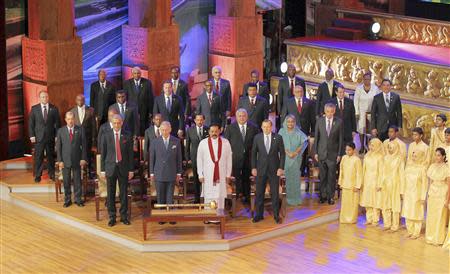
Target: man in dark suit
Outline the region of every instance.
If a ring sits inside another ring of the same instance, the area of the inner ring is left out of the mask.
[[[285,150],[282,137],[276,133],[272,133],[272,122],[269,120],[265,120],[262,125],[262,133],[257,134],[254,138],[252,149],[251,163],[252,169],[252,175],[256,177],[256,197],[255,201],[256,213],[252,221],[255,223],[260,221],[263,219],[265,190],[267,182],[269,180],[272,207],[273,209],[274,219],[277,224],[281,223],[281,220],[279,216],[279,181],[284,172],[285,156]]]
[[[295,116],[298,125],[305,134],[309,136],[313,133],[315,124],[316,117],[315,113],[314,102],[308,99],[304,95],[304,91],[302,86],[295,86],[294,91],[294,96],[285,102],[284,108],[281,115],[282,119],[281,122],[283,122],[287,115],[291,114]]]
[[[194,203],[200,203],[201,186],[198,175],[197,168],[197,152],[200,141],[208,137],[209,135],[209,128],[204,125],[204,115],[196,113],[194,119],[195,125],[191,126],[186,132],[186,136],[185,157],[187,162],[192,164],[193,173],[194,189]]]
[[[47,158],[47,167],[50,180],[55,180],[55,171],[54,150],[56,133],[60,126],[60,115],[57,107],[49,103],[49,97],[47,91],[41,91],[39,94],[39,99],[40,103],[32,106],[29,117],[29,135],[31,143],[34,144],[35,151],[33,160],[35,165],[35,183],[40,183],[43,169],[44,150]]]
[[[85,105],[85,98],[83,94],[76,95],[76,106],[70,110],[74,115],[74,119],[75,125],[82,127],[85,135],[86,141],[86,149],[88,157],[87,161],[88,160],[90,167],[93,167],[92,154],[91,156],[92,146],[95,141],[97,134],[96,122],[95,117],[95,112],[93,108]]]
[[[259,81],[259,71],[257,70],[252,70],[251,73],[251,81],[248,83],[244,84],[243,89],[242,96],[248,96],[248,92],[247,92],[249,84],[252,83],[256,85],[257,89],[257,94],[263,98],[267,100],[268,105],[270,105],[270,92],[268,84],[263,81]]]
[[[212,87],[212,82],[206,81],[204,84],[204,92],[197,97],[196,108],[196,112],[204,115],[205,119],[205,126],[209,126],[213,123],[224,125],[225,123],[225,119],[221,101],[222,98],[215,92],[213,92]]]
[[[171,125],[172,130],[172,134],[177,134],[179,138],[183,138],[184,126],[184,114],[183,101],[181,97],[172,93],[172,81],[167,81],[163,83],[163,93],[157,97],[156,97],[153,110],[153,115],[159,113],[164,121],[169,121]]]
[[[334,71],[330,68],[326,70],[325,75],[326,80],[320,84],[317,91],[316,100],[316,114],[319,118],[319,116],[323,116],[324,112],[324,105],[328,102],[333,98],[336,97],[337,85],[341,85],[338,81],[334,80],[333,81],[334,75]]]
[[[132,134],[134,137],[139,136],[139,118],[137,109],[135,104],[132,103],[127,100],[127,94],[122,90],[118,90],[116,93],[116,103],[110,106],[110,109],[114,109],[122,118],[123,125],[122,126],[124,130]]]
[[[163,120],[161,114],[154,114],[152,120],[152,125],[145,131],[144,144],[144,158],[147,162],[148,158],[148,155],[150,147],[151,144],[153,140],[161,136],[160,130],[160,126]]]
[[[65,115],[66,126],[60,128],[57,133],[56,149],[57,155],[57,160],[60,170],[62,170],[64,187],[64,192],[65,198],[63,207],[68,207],[72,204],[71,197],[71,187],[70,185],[73,177],[74,193],[75,203],[80,207],[84,207],[84,203],[81,198],[82,191],[81,186],[81,166],[87,165],[87,150],[85,132],[83,127],[75,124],[73,112],[68,111]]]
[[[137,131],[137,136],[144,136],[144,132],[148,127],[152,112],[153,108],[154,100],[154,94],[152,88],[152,83],[149,79],[141,78],[141,71],[139,67],[134,67],[132,70],[133,77],[130,79],[125,81],[123,85],[124,89],[127,94],[128,101],[134,104],[137,108],[139,115],[140,128]]]
[[[213,89],[215,93],[216,93],[221,97],[222,109],[225,114],[225,119],[228,119],[230,117],[232,102],[232,94],[230,82],[228,80],[221,78],[222,74],[222,68],[219,66],[214,66],[212,69],[212,76],[213,76],[210,80],[210,81],[213,85]]]
[[[175,184],[180,180],[182,172],[182,152],[180,140],[175,137],[170,135],[171,129],[171,124],[167,121],[162,122],[160,128],[162,136],[154,140],[150,148],[149,159],[149,168],[150,178],[152,182],[156,182],[157,200],[158,204],[173,204],[173,196]]]
[[[337,163],[340,161],[344,145],[343,144],[343,129],[342,120],[334,116],[337,107],[332,103],[326,103],[324,109],[325,113],[325,117],[319,117],[315,126],[315,139],[314,143],[315,159],[319,164],[320,192],[320,203],[325,203],[326,200],[330,205],[334,204],[334,199],[333,201],[336,185],[336,179]]]
[[[263,120],[268,119],[269,113],[269,106],[267,100],[257,95],[257,89],[256,84],[250,83],[248,86],[248,96],[241,97],[238,103],[238,107],[246,110],[248,114],[250,122],[251,121],[260,128]]]
[[[300,78],[301,77],[296,76],[296,69],[295,65],[289,63],[288,67],[287,76],[282,78],[279,82],[278,90],[277,105],[277,114],[280,115],[282,111],[284,103],[291,97],[293,96],[294,88],[294,87],[298,85],[302,86],[304,91],[306,91],[306,85],[304,79]]]
[[[128,201],[127,197],[128,191],[128,181],[132,179],[134,175],[133,171],[133,137],[130,133],[122,129],[123,122],[121,116],[117,114],[113,116],[112,121],[113,129],[107,132],[102,136],[103,140],[101,142],[102,146],[101,151],[101,176],[107,180],[107,203],[109,218],[108,226],[114,226],[116,223],[116,208],[115,204],[116,190],[116,186],[117,180],[119,185],[119,196],[121,205],[119,210],[121,218],[120,221],[126,225],[130,225],[129,217],[127,213],[128,209]]]
[[[336,116],[342,120],[343,124],[343,136],[344,144],[348,143],[353,142],[353,138],[356,133],[356,118],[354,104],[351,99],[345,97],[345,88],[341,85],[337,85],[337,97],[332,98],[330,102],[336,105]]]
[[[186,82],[179,78],[180,76],[180,67],[178,66],[173,66],[171,69],[171,77],[170,81],[172,82],[173,89],[173,93],[181,98],[183,102],[183,107],[184,111],[185,119],[189,116],[191,115],[191,100],[188,88],[188,84]]]
[[[97,141],[97,153],[100,153],[102,145],[101,142],[103,139],[102,135],[103,136],[107,131],[113,130],[112,119],[118,112],[117,113],[116,109],[111,109],[111,107],[108,111],[108,122],[105,123],[101,125],[98,132]]]
[[[225,131],[224,137],[229,140],[232,150],[232,174],[235,179],[236,189],[236,194],[238,197],[242,197],[244,203],[248,203],[250,198],[250,186],[251,164],[250,160],[254,136],[259,133],[259,128],[248,119],[248,114],[246,110],[240,107],[236,112],[236,122],[233,122]]]
[[[380,140],[384,141],[388,138],[388,134],[387,134],[389,126],[393,125],[399,128],[403,127],[402,126],[402,111],[401,100],[399,95],[391,91],[391,87],[392,83],[389,79],[384,79],[381,84],[380,88],[382,92],[374,96],[371,111],[371,118],[372,136],[377,136]]]
[[[107,113],[110,105],[115,104],[115,89],[111,82],[106,80],[106,72],[103,68],[98,71],[98,77],[99,81],[93,82],[90,87],[90,106],[94,108],[95,117],[97,118],[98,122],[98,126],[102,125],[103,123],[107,122]]]

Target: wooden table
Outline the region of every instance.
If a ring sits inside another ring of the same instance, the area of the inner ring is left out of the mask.
[[[143,216],[143,229],[144,241],[147,240],[147,222],[175,222],[204,221],[213,221],[220,222],[220,228],[221,238],[224,239],[225,229],[226,216],[223,210],[214,210],[214,212],[206,210],[201,211],[195,210],[189,209],[191,210],[172,210],[168,211],[164,210],[152,210],[150,216]]]

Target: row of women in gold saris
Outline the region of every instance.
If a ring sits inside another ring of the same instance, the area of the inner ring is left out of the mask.
[[[408,235],[411,239],[417,239],[420,235],[425,215],[425,205],[427,210],[425,239],[428,244],[450,246],[450,236],[446,238],[446,234],[450,235],[450,224],[447,232],[449,203],[450,163],[446,162],[446,155],[450,155],[450,129],[446,131],[447,143],[433,151],[434,157],[429,156],[430,151],[429,146],[422,141],[423,130],[417,127],[413,132],[413,142],[409,145],[407,160],[403,157],[399,142],[390,141],[386,143],[387,150],[379,139],[372,139],[369,144],[369,151],[365,156],[362,164],[360,158],[352,153],[351,145],[346,147],[346,155],[341,159],[339,184],[343,190],[342,195],[340,223],[356,223],[358,214],[358,204],[365,208],[367,225],[378,225],[380,220],[380,211],[383,219],[383,229],[394,232],[399,230],[400,216],[404,218]]]

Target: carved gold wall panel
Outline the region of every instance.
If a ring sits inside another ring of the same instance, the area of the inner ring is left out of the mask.
[[[428,141],[430,137],[431,128],[434,127],[434,121],[437,114],[442,113],[446,114],[446,116],[450,118],[450,111],[446,111],[441,109],[435,109],[424,106],[402,103],[403,121],[403,128],[401,133],[404,138],[410,137],[412,133],[411,130],[415,127],[422,127],[424,131],[424,140]]]

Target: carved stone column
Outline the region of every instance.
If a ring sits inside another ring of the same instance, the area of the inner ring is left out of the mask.
[[[171,0],[129,0],[129,24],[122,27],[122,38],[123,80],[131,78],[131,68],[137,66],[141,68],[143,76],[150,79],[153,83],[154,94],[158,96],[162,88],[162,82],[170,77],[170,66],[179,65],[180,54],[179,51],[179,27],[172,21]]]
[[[83,93],[82,54],[82,43],[80,38],[75,34],[74,21],[74,6],[73,0],[35,0],[28,3],[28,36],[23,38],[22,43],[23,75],[24,79],[23,84],[25,123],[25,130],[27,133],[28,123],[28,115],[32,105],[38,103],[38,93],[42,90],[47,90],[50,98],[50,102],[58,107],[62,116],[75,102],[76,94]]]
[[[232,92],[232,112],[234,112],[236,106],[244,83],[248,82],[250,77],[250,71],[257,68],[262,74],[263,66],[263,36],[262,19],[261,15],[256,14],[256,7],[255,0],[216,0],[216,15],[209,15],[209,64],[210,68],[216,65],[222,66],[223,72],[223,78],[230,80]]]

